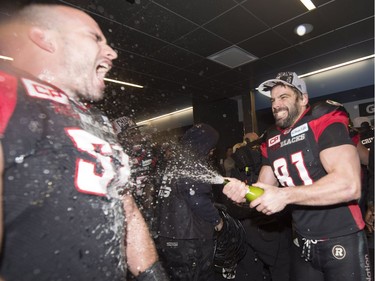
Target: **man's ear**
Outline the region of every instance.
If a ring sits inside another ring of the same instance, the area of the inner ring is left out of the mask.
[[[43,30],[38,27],[31,27],[29,30],[28,35],[32,42],[33,42],[42,49],[52,53],[55,51],[55,47],[53,43],[47,35],[45,30]]]
[[[302,99],[303,105],[307,105],[309,100],[308,97],[308,96],[305,92],[303,95],[302,93],[303,101]]]

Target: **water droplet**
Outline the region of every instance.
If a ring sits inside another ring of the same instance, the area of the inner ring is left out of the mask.
[[[24,160],[24,155],[20,155],[22,156],[19,156],[15,158],[15,162],[18,164],[21,164]]]

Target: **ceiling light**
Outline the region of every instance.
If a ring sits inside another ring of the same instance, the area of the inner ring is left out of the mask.
[[[309,76],[333,69],[348,65],[375,57],[375,54],[360,58],[353,60],[349,61],[339,64],[324,68],[314,71],[304,74],[297,76],[300,78],[306,77]]]
[[[0,59],[13,61],[13,58],[5,56],[0,55]]]
[[[176,114],[181,113],[188,111],[193,110],[193,107],[189,107],[179,110],[166,114],[162,115],[149,119],[140,122],[136,122],[137,125],[142,125],[147,123],[153,121],[166,117],[171,116]]]
[[[294,31],[297,35],[302,36],[303,36],[309,33],[313,30],[313,26],[310,24],[302,24],[298,26],[297,26]]]
[[[315,9],[316,7],[312,2],[311,0],[300,0],[309,11]]]
[[[314,71],[303,74],[298,76],[299,78],[303,78],[305,77],[314,75],[320,73],[330,70],[338,68],[344,66],[348,65],[362,61],[373,58],[375,58],[375,54],[373,54],[368,56],[367,56],[356,59],[342,63],[338,64],[328,67],[324,68]],[[256,88],[257,91],[262,94],[262,93],[258,91],[258,88]]]
[[[139,88],[144,88],[144,86],[131,83],[127,82],[125,82],[117,80],[106,78],[103,79],[106,81],[116,83],[125,85]]]

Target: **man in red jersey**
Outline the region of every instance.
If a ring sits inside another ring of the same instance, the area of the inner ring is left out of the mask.
[[[140,280],[167,280],[158,261],[156,250],[145,223],[128,189],[128,179],[130,172],[128,157],[117,142],[112,126],[107,117],[86,102],[103,98],[104,78],[117,54],[107,43],[98,25],[88,14],[68,6],[31,4],[0,24],[0,53],[13,58],[12,65],[0,64],[0,135],[2,151],[0,161],[3,189],[4,231],[0,275],[6,280],[126,280],[127,268]]]
[[[366,237],[363,229],[365,225],[357,201],[361,195],[360,168],[358,153],[349,136],[348,129],[348,116],[339,104],[329,101],[311,106],[308,103],[308,96],[305,83],[294,72],[282,72],[274,79],[263,82],[259,87],[259,91],[269,95],[276,124],[268,129],[266,139],[261,145],[263,164],[258,181],[254,184],[264,189],[264,194],[250,203],[250,207],[268,215],[274,214],[284,209],[287,205],[291,205],[299,254],[292,262],[292,280],[326,281],[343,280],[362,281],[371,280],[371,272]],[[244,184],[233,179],[224,188],[224,193],[234,201],[243,202],[247,189]]]

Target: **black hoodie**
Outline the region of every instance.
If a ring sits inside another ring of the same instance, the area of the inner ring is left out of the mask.
[[[200,181],[198,177],[194,179],[188,175],[175,177],[177,176],[170,172],[177,167],[169,167],[166,170],[158,196],[159,202],[158,206],[159,210],[158,216],[159,224],[158,233],[160,236],[178,239],[213,239],[214,226],[218,224],[220,220],[220,216],[218,210],[214,207],[212,199],[212,189],[211,184]],[[171,162],[173,166],[178,165],[178,168],[187,170],[192,176],[207,172],[200,167],[207,166],[208,155],[211,149],[214,148],[220,136],[215,129],[206,124],[197,124],[188,130],[181,140],[181,150],[178,154],[179,160]],[[202,166],[196,164],[201,162]]]

